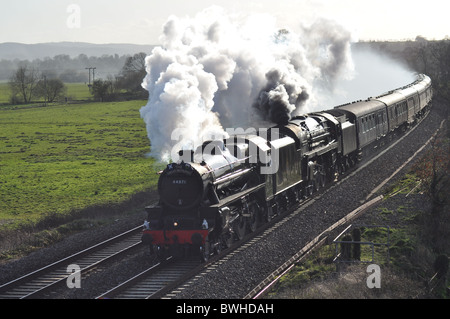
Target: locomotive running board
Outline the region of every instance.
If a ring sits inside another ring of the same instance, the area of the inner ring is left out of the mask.
[[[219,203],[209,206],[212,208],[220,208],[220,207],[228,205],[230,203],[240,199],[241,198],[247,196],[247,195],[259,190],[265,188],[265,183],[258,185],[249,189],[242,191],[231,196],[226,198],[225,200],[220,200]]]
[[[329,151],[333,149],[337,149],[338,147],[338,142],[332,142],[320,148],[314,150],[310,152],[304,153],[304,156],[308,158],[314,158],[314,157],[322,155]]]

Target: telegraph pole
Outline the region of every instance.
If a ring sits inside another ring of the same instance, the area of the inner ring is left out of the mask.
[[[48,95],[50,94],[48,94],[47,83],[47,79],[46,75],[43,76],[44,80],[44,106],[47,106]]]
[[[93,80],[92,82],[96,81],[95,80],[95,71],[96,67],[90,67],[88,68],[84,68],[88,70],[89,70],[89,82],[88,86],[90,90],[91,88],[91,69],[92,71],[93,76]]]

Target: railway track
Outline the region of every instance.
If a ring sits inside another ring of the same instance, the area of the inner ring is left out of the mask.
[[[169,257],[166,261],[157,264],[107,292],[97,297],[96,299],[149,299],[159,295],[168,286],[174,284],[199,266],[198,258],[193,259],[179,260]]]
[[[371,207],[379,202],[384,198],[381,195],[362,205],[329,227],[301,249],[287,261],[273,272],[264,280],[246,295],[243,299],[258,299],[265,295],[266,292],[283,276],[287,273],[297,264],[301,262],[309,256],[309,254],[326,243],[330,234],[339,227],[345,225],[352,220],[362,214]]]
[[[170,299],[177,293],[180,286],[187,283],[191,280],[195,280],[203,271],[208,272],[214,269],[215,265],[225,262],[235,254],[257,242],[261,237],[273,231],[289,219],[288,214],[295,209],[291,209],[275,217],[268,223],[251,233],[246,235],[241,241],[237,241],[228,248],[221,251],[219,255],[211,256],[209,260],[205,263],[200,263],[197,255],[187,259],[177,259],[169,256],[165,261],[157,264],[99,296],[95,299]],[[300,206],[306,208],[309,204],[313,202],[313,198],[309,198],[296,205],[297,210]]]
[[[16,299],[37,298],[43,294],[49,292],[66,283],[76,275],[71,269],[78,269],[84,273],[102,265],[113,258],[116,258],[123,255],[141,244],[141,233],[142,227],[139,226],[105,241],[37,270],[5,284],[0,287],[0,299]],[[77,268],[69,267],[73,265]]]

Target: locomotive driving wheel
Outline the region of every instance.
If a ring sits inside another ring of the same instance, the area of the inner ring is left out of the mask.
[[[250,205],[249,209],[249,213],[250,217],[248,217],[248,225],[251,232],[253,232],[257,229],[259,224],[258,217],[258,205],[256,204],[252,204],[254,205]]]
[[[209,240],[207,239],[204,244],[199,246],[200,260],[202,262],[206,262],[209,260],[211,253],[211,246]]]
[[[223,233],[220,237],[220,243],[226,248],[230,248],[234,241],[234,235],[232,230],[231,229],[226,232]]]
[[[165,246],[156,245],[152,245],[152,249],[154,254],[155,257],[156,255],[157,260],[162,261],[164,261],[168,256],[167,250]]]
[[[234,231],[239,240],[241,240],[244,238],[246,231],[247,225],[247,221],[245,217],[241,215],[240,215],[234,225]]]

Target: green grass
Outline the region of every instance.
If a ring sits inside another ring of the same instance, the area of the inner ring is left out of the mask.
[[[84,83],[65,83],[65,84],[67,88],[67,97],[68,97],[73,100],[87,100],[92,99],[92,95],[89,90],[88,86]]]
[[[4,82],[2,83],[0,83],[0,104],[5,104],[9,103],[10,99],[10,89],[8,83]]]
[[[47,216],[69,214],[75,211],[98,205],[114,205],[127,200],[134,194],[154,187],[157,179],[154,160],[144,156],[149,150],[149,143],[144,123],[139,115],[139,109],[146,101],[132,101],[112,103],[90,103],[74,105],[64,105],[34,108],[24,108],[0,110],[0,227],[14,228],[18,226],[35,224]]]
[[[403,178],[396,183],[392,185],[386,189],[385,194],[386,197],[395,196],[399,194],[401,195],[405,195],[415,190],[421,190],[417,187],[421,185],[419,184],[420,180],[416,175],[411,172],[406,174]]]

